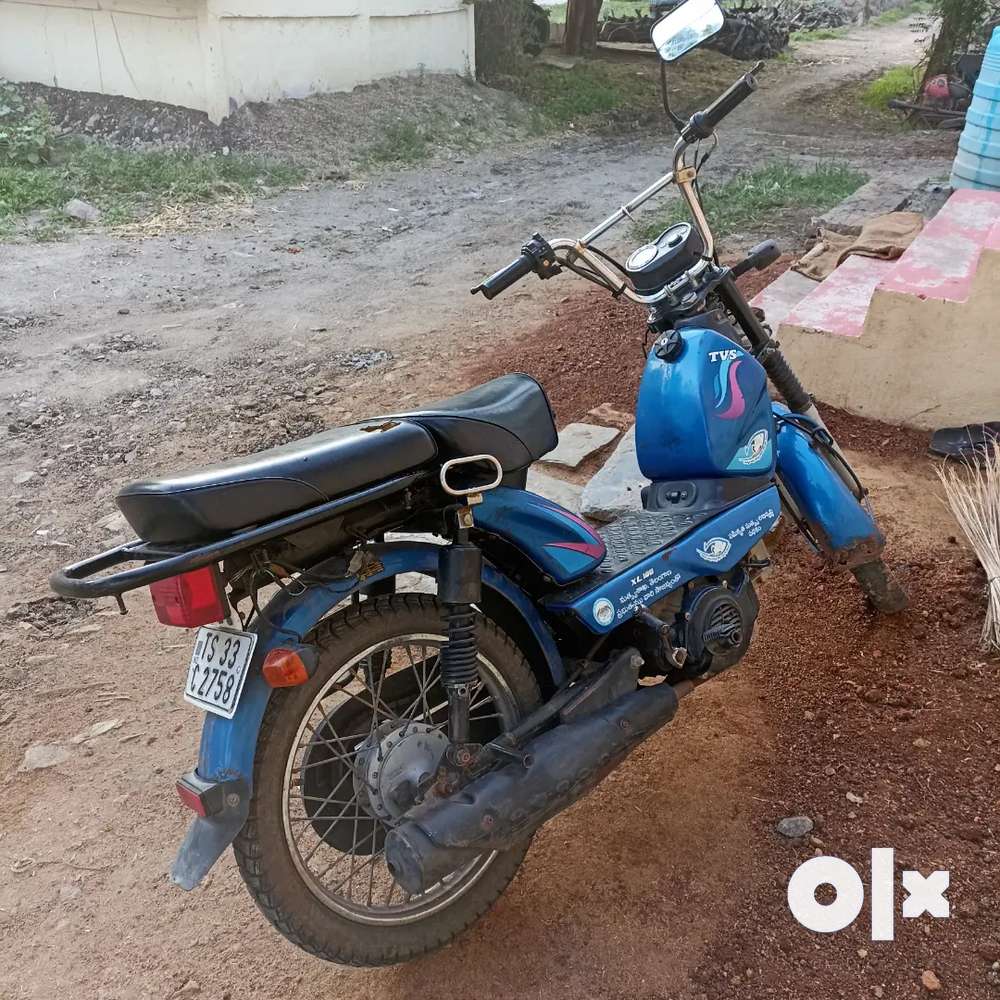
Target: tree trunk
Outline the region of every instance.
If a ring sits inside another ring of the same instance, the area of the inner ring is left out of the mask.
[[[584,51],[595,47],[597,39],[597,25],[603,0],[568,0],[565,36],[563,46],[564,53],[568,55],[579,55]]]

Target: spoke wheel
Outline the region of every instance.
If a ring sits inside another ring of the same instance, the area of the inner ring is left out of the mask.
[[[305,685],[273,692],[259,734],[249,818],[233,844],[240,871],[255,901],[273,925],[295,944],[320,957],[345,964],[378,965],[402,962],[447,943],[488,909],[516,873],[531,839],[510,850],[483,854],[418,895],[407,894],[393,879],[384,861],[384,838],[419,798],[447,745],[447,701],[440,678],[440,652],[445,640],[440,604],[431,596],[410,594],[370,599],[325,619],[306,640],[320,649],[318,669]],[[495,624],[478,614],[479,676],[471,702],[471,739],[483,743],[513,726],[540,701],[537,683],[521,652]]]
[[[296,865],[313,894],[346,916],[364,922],[404,922],[421,917],[465,892],[495,855],[482,856],[416,897],[402,891],[387,870],[383,850],[386,835],[394,824],[390,806],[380,809],[379,766],[388,763],[386,747],[395,736],[398,756],[411,744],[420,746],[410,754],[434,768],[447,741],[447,700],[440,677],[440,649],[446,639],[440,633],[403,635],[373,645],[351,659],[320,690],[303,719],[287,762],[283,795],[285,834]],[[480,678],[471,695],[470,714],[473,742],[485,742],[515,724],[518,710],[508,686],[492,664],[480,654]]]

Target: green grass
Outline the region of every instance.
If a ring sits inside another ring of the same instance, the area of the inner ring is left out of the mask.
[[[932,8],[931,3],[926,0],[913,0],[911,2],[899,7],[887,10],[872,19],[869,23],[876,26],[887,26],[898,22],[914,14],[928,14]]]
[[[592,116],[625,109],[639,113],[657,104],[658,95],[650,77],[626,63],[606,63],[595,61],[580,63],[568,70],[537,63],[528,64],[518,82],[517,95],[552,123],[565,124]]]
[[[774,163],[716,186],[702,184],[702,198],[707,217],[716,236],[723,237],[734,233],[761,228],[768,214],[791,208],[808,209],[820,212],[829,209],[859,188],[867,179],[866,175],[842,164],[822,164],[808,171],[788,164]],[[671,203],[667,211],[639,229],[639,235],[646,240],[654,238],[668,225],[688,218],[685,204],[678,200]]]
[[[846,36],[850,30],[850,26],[843,26],[839,27],[798,30],[790,34],[790,42],[799,42],[829,40],[842,38]]]
[[[76,142],[59,149],[49,165],[0,167],[0,235],[10,235],[18,218],[30,212],[47,211],[53,213],[51,220],[40,228],[40,235],[50,235],[62,225],[72,225],[60,215],[63,205],[72,198],[79,198],[100,208],[105,224],[118,225],[153,215],[164,207],[214,201],[229,196],[244,197],[267,187],[285,187],[302,180],[303,172],[295,167],[237,155],[216,156],[175,151],[130,151]]]
[[[426,130],[410,122],[388,124],[381,139],[367,149],[364,158],[371,165],[406,164],[418,163],[431,155],[432,149],[432,137]]]
[[[868,106],[877,110],[885,109],[889,100],[896,98],[906,99],[912,97],[916,90],[918,83],[916,71],[913,67],[901,66],[895,66],[885,71],[882,75],[867,86],[862,93],[862,101]]]

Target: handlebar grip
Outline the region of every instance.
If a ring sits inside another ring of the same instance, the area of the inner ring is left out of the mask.
[[[758,85],[754,74],[761,64],[758,63],[751,71],[743,75],[710,105],[702,111],[694,114],[681,134],[689,141],[708,138],[722,120],[734,110],[756,90]]]
[[[536,257],[524,252],[519,258],[506,267],[487,278],[478,286],[472,290],[474,294],[480,291],[489,301],[523,278],[532,273],[536,265]]]
[[[705,122],[712,130],[727,116],[757,89],[757,81],[750,72],[740,77],[737,81],[703,112]]]

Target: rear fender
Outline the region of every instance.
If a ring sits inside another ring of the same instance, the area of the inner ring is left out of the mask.
[[[171,871],[172,880],[186,890],[196,887],[243,827],[248,815],[258,734],[272,690],[260,671],[269,650],[301,641],[321,619],[352,594],[400,574],[414,572],[437,577],[439,546],[425,543],[391,543],[367,548],[381,566],[362,581],[355,577],[312,586],[300,594],[285,590],[273,599],[251,628],[258,636],[254,657],[235,717],[231,721],[206,713],[196,774],[207,782],[226,782],[227,792],[223,810],[209,818],[196,817],[188,831]],[[494,598],[502,598],[522,619],[537,648],[525,651],[536,670],[548,673],[539,680],[557,686],[565,679],[564,666],[551,633],[526,594],[488,562],[483,568],[483,582]],[[343,561],[332,560],[312,568],[312,574],[319,578],[342,571]]]

